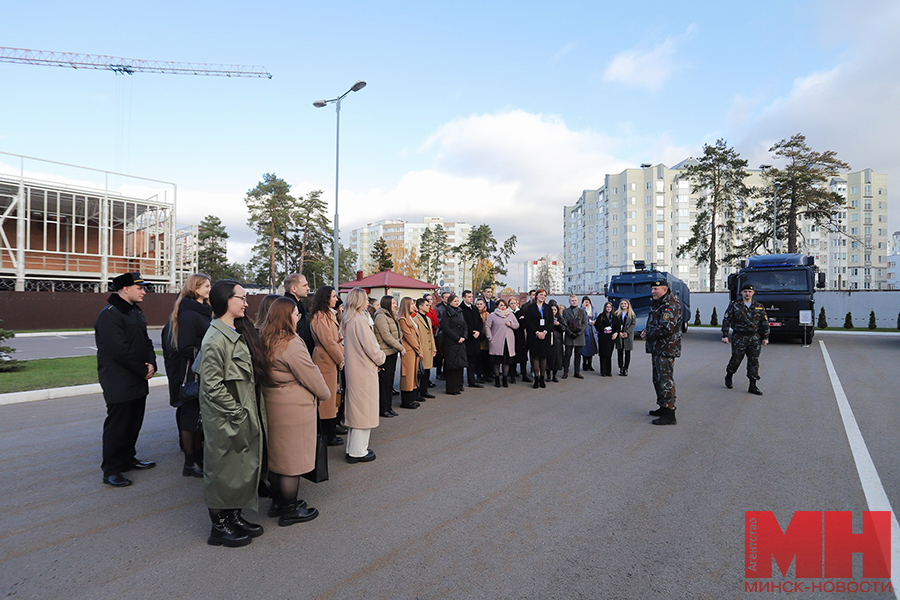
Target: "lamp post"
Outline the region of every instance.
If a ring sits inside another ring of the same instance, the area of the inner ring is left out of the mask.
[[[340,128],[340,113],[341,101],[351,92],[356,92],[364,88],[367,84],[364,80],[359,80],[345,93],[336,98],[327,100],[318,100],[312,103],[317,108],[321,108],[333,103],[336,105],[336,159],[335,182],[335,202],[333,252],[333,286],[337,291],[339,284],[339,251],[340,247],[339,236],[339,214],[338,210],[339,182],[339,150]]]
[[[778,249],[777,232],[777,198],[778,184],[773,181],[773,253],[777,253]],[[770,165],[762,164],[759,168],[764,172],[772,166]]]

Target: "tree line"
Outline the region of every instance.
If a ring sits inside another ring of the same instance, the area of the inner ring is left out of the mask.
[[[816,151],[808,146],[804,135],[799,133],[773,145],[769,150],[775,159],[783,162],[783,167],[765,167],[762,174],[764,185],[750,188],[746,184],[748,162],[721,138],[713,145],[704,144],[702,156],[693,164],[683,169],[680,177],[691,182],[691,192],[700,195],[696,202],[696,214],[688,241],[677,248],[678,257],[687,255],[709,267],[709,291],[715,291],[716,277],[720,263],[733,264],[750,255],[781,252],[797,253],[804,238],[800,220],[807,219],[826,231],[846,234],[839,224],[839,214],[845,206],[845,197],[828,189],[827,179],[849,169],[849,165],[838,159],[834,151]],[[773,226],[777,221],[777,235],[773,235]],[[745,213],[747,217],[747,227],[743,227]]]

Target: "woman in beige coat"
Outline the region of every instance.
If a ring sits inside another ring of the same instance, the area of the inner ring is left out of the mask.
[[[428,391],[430,379],[430,371],[433,366],[436,353],[436,344],[431,321],[428,314],[431,308],[431,303],[428,297],[417,299],[415,321],[418,326],[419,340],[422,351],[421,363],[422,367],[419,376],[418,392],[420,397],[428,399],[436,397]]]
[[[328,446],[339,446],[344,444],[344,440],[336,435],[337,415],[340,402],[338,397],[339,383],[339,372],[343,367],[344,360],[338,323],[334,309],[338,299],[337,293],[332,286],[320,286],[313,298],[310,310],[310,328],[316,345],[312,357],[322,374],[331,393],[329,399],[319,404],[319,414],[321,421],[323,434],[327,439]]]
[[[306,345],[296,333],[296,327],[300,317],[296,303],[290,298],[280,297],[272,303],[262,332],[262,336],[269,362],[269,379],[263,390],[268,419],[267,441],[269,477],[272,493],[272,504],[268,514],[279,517],[279,526],[285,526],[314,519],[319,512],[297,499],[300,475],[312,471],[315,465],[317,432],[317,402],[328,401],[331,393],[317,366],[312,361]]]
[[[399,415],[392,409],[393,388],[398,356],[402,356],[406,351],[401,341],[401,335],[396,315],[398,311],[397,302],[392,296],[386,295],[381,298],[379,307],[376,311],[373,320],[375,335],[381,349],[386,354],[386,360],[378,374],[379,382],[380,415],[388,419]],[[402,407],[412,409],[418,408],[418,403]]]
[[[368,446],[371,430],[379,425],[378,368],[386,361],[385,353],[381,350],[366,316],[367,296],[362,288],[353,288],[348,295],[341,327],[345,348],[345,376],[346,380],[345,409],[345,424],[350,430],[348,435],[346,459],[348,463],[368,462],[375,460],[376,455]]]
[[[399,312],[400,316],[398,320],[401,332],[401,340],[405,350],[401,360],[401,376],[400,380],[401,402],[401,407],[416,402],[424,402],[424,398],[418,397],[418,373],[420,361],[422,357],[422,351],[419,339],[419,327],[415,320],[416,309],[413,300],[409,297],[404,297],[400,303]]]

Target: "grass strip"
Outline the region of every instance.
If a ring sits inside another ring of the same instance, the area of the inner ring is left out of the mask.
[[[25,368],[21,371],[0,374],[0,393],[5,393],[25,391],[98,383],[96,355],[64,358],[38,359],[23,361]]]

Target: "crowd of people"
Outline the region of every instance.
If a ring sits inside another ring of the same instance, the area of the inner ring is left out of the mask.
[[[247,292],[239,282],[227,279],[213,283],[203,273],[188,277],[162,333],[165,366],[184,460],[183,476],[202,478],[204,499],[212,525],[208,544],[231,547],[244,546],[263,533],[263,526],[245,520],[242,509],[257,510],[260,496],[272,498],[267,514],[284,527],[316,518],[319,512],[298,497],[300,479],[315,471],[321,446],[346,446],[345,460],[352,465],[377,459],[369,443],[380,418],[397,418],[393,397],[399,395],[399,408],[413,410],[434,397],[430,390],[442,379],[449,396],[493,382],[493,387],[506,388],[521,381],[539,390],[568,377],[572,365],[575,378],[583,379],[582,371],[593,371],[593,356],[598,356],[600,376],[612,376],[612,351],[617,350],[619,375],[628,376],[636,316],[627,300],[595,310],[589,297],[570,296],[565,310],[542,289],[531,291],[522,307],[517,298],[495,298],[487,286],[476,300],[473,292],[428,294],[421,298],[369,298],[362,288],[353,288],[342,303],[334,287],[321,286],[307,304],[309,286],[303,274],[290,274],[284,281],[285,294],[264,297],[252,321],[247,312]],[[155,356],[138,303],[143,299],[145,283],[137,272],[115,278],[116,291],[97,321],[98,365],[109,412],[104,428],[104,482],[117,488],[133,483],[122,473],[156,464],[136,459],[135,446],[148,390],[147,381],[156,370]],[[393,389],[399,368],[399,390]]]

